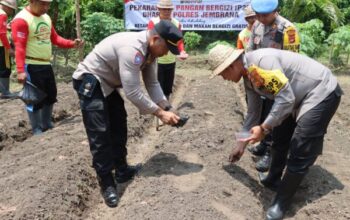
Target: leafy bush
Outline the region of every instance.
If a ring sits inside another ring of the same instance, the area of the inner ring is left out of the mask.
[[[345,52],[347,54],[347,58],[346,62],[348,63],[349,62],[350,50],[350,25],[345,25],[347,26],[342,26],[336,29],[335,29],[334,33],[331,34],[326,41],[330,44],[331,48],[330,57],[330,62],[335,66],[339,66],[344,64],[340,57],[340,54]]]
[[[114,33],[124,31],[124,24],[122,19],[117,19],[105,13],[101,12],[95,12],[95,13],[88,15],[86,19],[81,23],[82,27],[82,35],[84,39],[88,45],[87,49],[90,49],[96,44],[106,37]]]
[[[325,38],[326,33],[323,29],[324,26],[321,20],[317,19],[313,19],[304,23],[296,23],[296,25],[298,29],[301,40],[301,52],[311,57],[316,57],[320,56],[323,51],[324,53],[324,47],[323,43]]]
[[[217,45],[227,45],[233,47],[233,45],[226,41],[216,41],[214,42],[209,44],[206,48],[207,51],[211,50],[213,48]]]
[[[188,51],[192,50],[199,46],[202,39],[202,36],[194,32],[186,32],[184,36],[184,40],[186,49]]]

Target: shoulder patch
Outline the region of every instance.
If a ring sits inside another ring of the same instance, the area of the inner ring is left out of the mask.
[[[283,88],[288,81],[288,78],[279,70],[265,70],[258,67],[254,65],[253,65],[248,68],[248,77],[254,86],[260,90],[265,93],[269,93],[273,95],[274,95],[278,94],[281,89]]]
[[[285,50],[289,50],[295,52],[299,52],[300,46],[300,38],[297,31],[295,27],[291,26],[287,27],[284,32],[283,43],[283,49]]]
[[[144,60],[144,56],[139,52],[138,51],[135,55],[134,60],[134,64],[137,65],[141,65],[142,64]]]

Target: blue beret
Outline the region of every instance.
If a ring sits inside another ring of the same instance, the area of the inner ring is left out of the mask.
[[[278,0],[252,0],[251,3],[251,5],[253,9],[256,13],[265,14],[273,12],[278,6]]]

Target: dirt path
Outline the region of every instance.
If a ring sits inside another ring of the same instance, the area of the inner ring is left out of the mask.
[[[176,91],[172,101],[181,113],[190,116],[190,121],[182,128],[163,127],[156,132],[152,116],[139,116],[135,107],[127,103],[129,129],[128,158],[131,163],[143,162],[144,166],[139,176],[129,183],[117,186],[121,199],[118,207],[113,209],[107,207],[100,196],[94,172],[91,166],[91,158],[76,97],[70,85],[59,84],[59,102],[55,108],[55,128],[43,135],[34,137],[30,135],[27,118],[21,102],[0,100],[0,107],[3,114],[0,121],[0,219],[171,219],[264,219],[264,215],[274,194],[259,184],[251,155],[247,151],[241,161],[234,166],[227,163],[228,154],[234,144],[234,132],[240,128],[245,110],[243,88],[218,78],[209,81],[204,59],[199,57],[188,60],[186,65],[179,63]],[[297,194],[291,211],[287,215],[287,219],[350,219],[350,210],[348,204],[350,200],[349,144],[350,138],[350,99],[344,95],[340,108],[331,124],[325,140],[324,154],[310,171]],[[350,82],[348,76],[340,79],[341,84],[348,95],[350,91]]]

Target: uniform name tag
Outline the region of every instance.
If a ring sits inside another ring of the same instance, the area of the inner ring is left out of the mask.
[[[248,77],[249,79],[255,87],[262,91],[262,92],[267,93],[274,95],[278,94],[279,92],[285,85],[288,81],[288,78],[279,70],[265,70],[258,67],[254,65],[253,65],[248,68]]]

